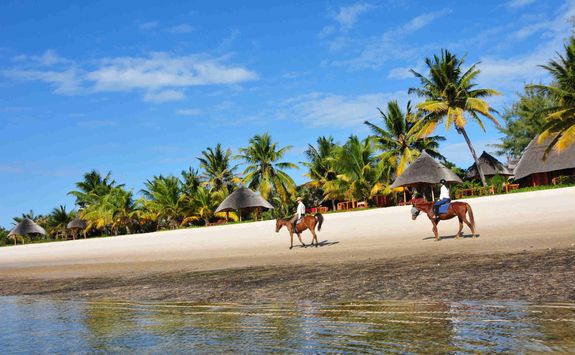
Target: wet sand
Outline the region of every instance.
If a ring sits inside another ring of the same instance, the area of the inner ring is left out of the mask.
[[[331,300],[365,300],[438,298],[445,299],[509,299],[575,301],[575,292],[572,286],[575,274],[575,188],[562,189],[468,199],[474,210],[479,238],[453,239],[458,226],[455,220],[440,223],[441,242],[433,241],[430,222],[425,215],[411,222],[410,207],[396,207],[325,215],[324,229],[318,234],[322,247],[289,249],[288,232],[275,233],[273,221],[106,238],[0,248],[0,295],[54,295],[66,297],[123,298],[148,300],[161,299],[200,301],[238,301],[326,299]],[[309,242],[310,236],[306,234],[303,241]]]

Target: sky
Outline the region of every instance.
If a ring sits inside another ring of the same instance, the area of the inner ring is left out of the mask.
[[[74,199],[68,195],[85,172],[96,169],[103,173],[111,171],[114,179],[138,194],[146,180],[156,175],[177,174],[191,166],[197,169],[199,152],[220,143],[236,152],[254,135],[268,132],[280,146],[293,145],[285,159],[294,162],[304,161],[303,151],[320,136],[331,135],[342,144],[352,133],[363,138],[370,133],[362,122],[382,123],[377,108],[385,108],[389,100],[398,100],[403,108],[409,99],[416,103],[420,99],[407,95],[407,89],[418,85],[408,69],[424,72],[424,59],[440,52],[443,47],[465,58],[467,64],[479,63],[478,86],[497,89],[501,94],[489,101],[500,112],[510,105],[526,83],[550,81],[540,66],[556,56],[572,32],[575,1],[510,0],[506,1],[200,1],[1,1],[0,6],[0,219],[0,225],[11,228],[12,218],[30,210],[44,215],[60,204],[74,209]],[[441,127],[436,132],[448,138],[439,149],[449,160],[462,167],[470,166],[472,158],[462,137]],[[486,132],[470,122],[468,133],[478,152],[492,150],[500,135],[493,124],[488,123]],[[306,181],[304,168],[288,172],[298,184]]]

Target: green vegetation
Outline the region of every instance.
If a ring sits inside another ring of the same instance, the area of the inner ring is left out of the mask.
[[[14,218],[14,224],[28,217],[45,228],[49,235],[17,237],[26,242],[41,242],[68,238],[70,234],[65,225],[78,216],[88,224],[84,232],[90,237],[95,237],[209,225],[224,218],[236,223],[238,217],[234,213],[214,214],[215,209],[225,198],[242,184],[258,192],[277,208],[260,214],[255,210],[243,218],[245,222],[250,219],[283,217],[293,212],[295,196],[301,195],[309,207],[328,202],[334,211],[336,200],[368,201],[373,207],[375,195],[387,195],[394,201],[396,193],[388,187],[423,150],[438,159],[464,179],[465,171],[446,160],[438,151],[443,137],[431,134],[442,121],[447,129],[453,126],[464,138],[475,161],[477,156],[466,131],[468,120],[472,120],[485,130],[482,118],[488,118],[505,135],[498,147],[500,153],[517,158],[532,139],[539,135],[540,140],[553,136],[548,149],[562,150],[575,141],[575,38],[571,38],[564,55],[544,66],[554,78],[550,85],[528,85],[515,103],[502,114],[504,126],[500,127],[493,110],[485,99],[498,93],[491,89],[475,87],[480,71],[475,64],[464,69],[465,60],[446,50],[425,60],[427,72],[423,74],[411,70],[421,85],[408,90],[424,99],[414,107],[409,102],[403,110],[395,100],[385,103],[386,111],[380,110],[382,123],[364,121],[372,135],[363,138],[353,135],[341,144],[330,137],[319,137],[315,145],[309,144],[305,151],[306,161],[301,163],[307,170],[304,175],[310,180],[298,188],[287,172],[300,166],[283,159],[292,146],[281,146],[267,133],[253,136],[236,156],[220,144],[203,150],[198,158],[199,170],[189,167],[177,176],[155,176],[145,181],[143,190],[135,193],[113,179],[110,171],[105,176],[94,170],[86,173],[69,194],[75,197],[77,210],[67,210],[66,206],[59,206],[45,216],[30,212]],[[504,180],[500,175],[487,180],[480,169],[481,181],[469,180],[454,188],[453,194],[462,189],[486,189],[487,184],[494,186],[497,194],[501,192]],[[518,189],[512,192],[540,190],[574,185],[573,177],[558,178],[556,186]],[[7,230],[0,227],[0,246],[11,243]],[[243,172],[238,172],[238,166],[243,166]]]

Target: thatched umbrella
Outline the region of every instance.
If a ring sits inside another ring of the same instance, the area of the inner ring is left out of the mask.
[[[453,171],[434,159],[427,153],[424,150],[419,157],[419,158],[412,162],[394,182],[390,188],[407,187],[422,185],[434,185],[439,183],[441,179],[445,179],[448,184],[458,183],[462,183],[462,181]]]
[[[512,176],[514,174],[509,171],[507,167],[491,155],[484,151],[478,160],[479,164],[485,176],[493,176],[498,175],[506,177]],[[476,168],[476,164],[475,163],[467,169],[466,174],[466,178],[479,178],[479,174]]]
[[[16,227],[9,233],[8,237],[13,237],[15,246],[16,244],[16,236],[20,235],[23,236],[29,234],[40,234],[45,235],[46,231],[32,220],[28,218],[26,218],[16,225]]]
[[[572,144],[560,153],[558,153],[554,150],[550,151],[545,160],[543,159],[544,153],[549,143],[553,137],[550,137],[545,141],[540,144],[537,144],[537,136],[530,143],[525,150],[514,171],[514,177],[516,181],[535,174],[544,174],[548,177],[548,173],[565,170],[565,174],[568,175],[571,168],[571,174],[575,168],[575,144]]]
[[[86,228],[86,224],[85,221],[84,221],[78,217],[77,217],[70,221],[67,225],[67,229],[68,229],[72,230],[72,234],[74,241],[75,239],[77,234],[81,229],[82,231]],[[84,232],[84,239],[86,239],[86,235]]]
[[[235,210],[239,210],[257,208],[273,209],[274,207],[267,201],[253,191],[245,187],[241,187],[235,191],[228,196],[218,207],[214,213],[223,212],[227,212]],[[240,214],[240,221],[241,219],[241,212]]]

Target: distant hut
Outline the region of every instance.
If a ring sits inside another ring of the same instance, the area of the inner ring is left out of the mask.
[[[432,185],[438,184],[441,179],[445,179],[448,184],[462,183],[462,180],[451,170],[439,162],[432,158],[429,154],[424,151],[421,154],[419,158],[412,162],[394,182],[391,186],[391,188],[405,187],[420,187],[425,186],[432,187]],[[431,189],[433,198],[434,198],[433,188]],[[404,203],[406,198],[404,192]]]
[[[514,174],[503,164],[493,156],[484,151],[478,160],[479,164],[486,178],[487,177],[492,177],[498,175],[502,176],[506,178]],[[475,163],[466,170],[466,177],[479,179],[479,173],[476,167]]]
[[[575,175],[575,144],[573,144],[560,153],[553,150],[548,154],[545,160],[543,160],[544,153],[552,137],[537,145],[537,138],[532,140],[525,150],[516,167],[514,173],[514,177],[516,182],[523,186],[533,186],[548,185],[553,183],[553,179],[559,176],[571,176]]]
[[[79,231],[84,231],[86,227],[87,226],[85,222],[86,221],[84,221],[78,217],[77,217],[70,221],[67,225],[67,229],[71,230],[73,239],[75,240],[77,235]],[[86,239],[86,235],[85,232],[83,232],[84,239]]]
[[[26,218],[16,225],[16,226],[9,234],[8,236],[13,238],[15,246],[17,241],[16,236],[24,236],[30,234],[39,234],[46,235],[46,231],[32,220],[28,218]]]
[[[275,209],[272,205],[258,194],[251,190],[245,187],[241,187],[235,191],[228,196],[218,207],[215,212],[216,213],[220,212],[239,211],[240,219],[241,220],[241,210],[266,209]]]

